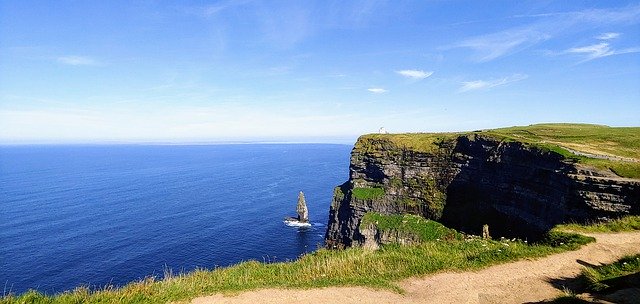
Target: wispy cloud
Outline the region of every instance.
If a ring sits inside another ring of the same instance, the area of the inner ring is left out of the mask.
[[[487,62],[523,49],[550,38],[549,34],[544,33],[532,28],[517,28],[496,33],[484,35],[467,39],[453,46],[453,47],[468,48],[476,51],[476,60],[480,62]]]
[[[609,40],[617,38],[621,35],[620,33],[612,32],[606,32],[608,33],[604,33],[596,37],[596,39],[603,40]]]
[[[396,71],[396,73],[402,76],[413,79],[419,80],[424,79],[432,75],[434,73],[431,71],[427,71],[408,69],[410,70],[402,70]]]
[[[640,5],[631,6],[612,9],[596,9],[568,12],[539,14],[522,16],[514,16],[514,18],[528,17],[538,19],[533,22],[497,32],[467,38],[455,44],[444,48],[468,48],[475,52],[474,59],[480,62],[486,62],[518,52],[560,35],[565,35],[574,29],[597,28],[605,25],[620,24],[637,24],[640,20]],[[619,33],[609,32],[599,36],[601,40],[609,40],[618,37]]]
[[[603,57],[610,56],[614,53],[609,46],[609,43],[602,42],[597,44],[586,46],[581,47],[571,48],[565,51],[567,53],[571,53],[584,54],[587,56],[587,60],[590,60]]]
[[[640,52],[640,47],[635,47],[620,49],[616,49],[612,46],[611,41],[621,36],[621,33],[613,32],[606,32],[595,37],[599,42],[584,46],[570,48],[562,51],[551,51],[545,52],[549,55],[555,55],[576,54],[584,57],[580,63],[589,61],[600,58],[616,55],[623,54]]]
[[[640,52],[640,47],[628,48],[617,50],[611,48],[610,44],[606,42],[601,42],[601,43],[580,47],[571,48],[564,51],[563,53],[574,54],[580,54],[586,56],[582,62],[584,62],[592,60],[609,56],[623,54]]]
[[[222,1],[215,4],[202,6],[188,7],[184,8],[184,12],[204,17],[211,17],[219,14],[223,11],[231,8],[244,5],[253,1],[251,0],[229,0],[227,1]]]
[[[461,92],[465,92],[474,90],[478,90],[487,89],[508,84],[526,79],[529,76],[522,74],[516,74],[498,79],[484,80],[479,80],[464,82],[462,82],[462,87],[458,90]]]
[[[57,58],[57,61],[64,64],[78,66],[95,66],[100,65],[100,62],[90,57],[82,56],[63,56]]]
[[[632,22],[634,23],[640,20],[640,5],[637,4],[628,6],[616,8],[594,9],[587,9],[579,11],[556,12],[535,14],[517,15],[512,16],[512,18],[555,18],[573,22],[590,22],[602,25],[604,24],[627,23]]]
[[[373,87],[375,88],[371,88],[367,89],[368,91],[373,93],[376,94],[382,94],[387,92],[389,91],[383,88]]]

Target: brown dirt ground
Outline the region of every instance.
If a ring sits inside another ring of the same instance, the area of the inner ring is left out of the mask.
[[[551,285],[550,280],[576,277],[580,272],[585,262],[594,265],[609,263],[625,255],[640,253],[640,232],[610,234],[589,234],[598,240],[594,243],[584,246],[580,249],[533,260],[524,260],[490,267],[479,271],[451,273],[440,273],[423,277],[409,278],[398,283],[407,292],[403,295],[385,290],[377,290],[360,287],[334,287],[302,290],[266,289],[244,292],[234,296],[226,296],[219,294],[194,299],[191,303],[197,304],[218,303],[336,303],[344,304],[351,303],[517,303],[536,302],[554,298],[562,294],[562,290]]]

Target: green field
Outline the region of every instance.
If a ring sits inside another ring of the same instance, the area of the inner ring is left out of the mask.
[[[482,131],[486,133],[508,137],[514,140],[523,141],[529,143],[547,143],[561,146],[578,151],[588,153],[633,158],[640,160],[640,127],[610,127],[601,125],[581,124],[538,124],[530,126],[504,128]]]

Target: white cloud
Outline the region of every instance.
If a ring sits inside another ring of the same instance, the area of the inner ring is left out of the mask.
[[[380,94],[388,92],[388,90],[381,88],[374,88],[376,87],[367,89],[368,91],[376,94]]]
[[[569,53],[586,54],[589,60],[607,56],[613,55],[613,51],[609,48],[609,43],[603,42],[597,44],[586,46],[581,47],[571,48],[564,52]]]
[[[486,80],[478,80],[466,82],[462,82],[463,86],[458,90],[461,92],[465,92],[473,90],[477,90],[493,88],[493,87],[500,86],[519,81],[526,79],[529,76],[522,74],[514,74],[514,75],[498,79]]]
[[[63,56],[57,58],[57,61],[64,64],[78,66],[82,65],[95,66],[100,64],[99,62],[92,58],[83,56]]]
[[[611,48],[609,43],[605,42],[601,42],[601,43],[580,47],[571,48],[564,51],[564,53],[575,54],[581,54],[587,56],[582,62],[588,61],[609,56],[614,55],[632,53],[640,52],[640,47],[628,48],[619,50],[615,50]]]
[[[550,38],[550,35],[546,34],[534,29],[528,28],[523,28],[519,29],[514,29],[467,39],[453,46],[456,47],[469,48],[476,51],[477,55],[476,59],[481,62],[489,61],[507,55],[535,44]]]
[[[401,71],[396,71],[396,73],[408,78],[420,80],[420,79],[424,79],[432,75],[433,73],[432,71],[412,70],[399,70]]]
[[[621,35],[620,33],[612,32],[606,32],[608,33],[604,33],[596,37],[596,39],[603,40],[609,40],[614,39],[620,36]]]

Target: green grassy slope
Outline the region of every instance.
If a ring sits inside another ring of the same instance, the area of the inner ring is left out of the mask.
[[[610,127],[601,125],[579,124],[539,124],[523,127],[514,127],[488,130],[484,132],[510,137],[513,139],[533,143],[545,143],[554,144],[578,151],[588,153],[640,159],[640,127]]]

